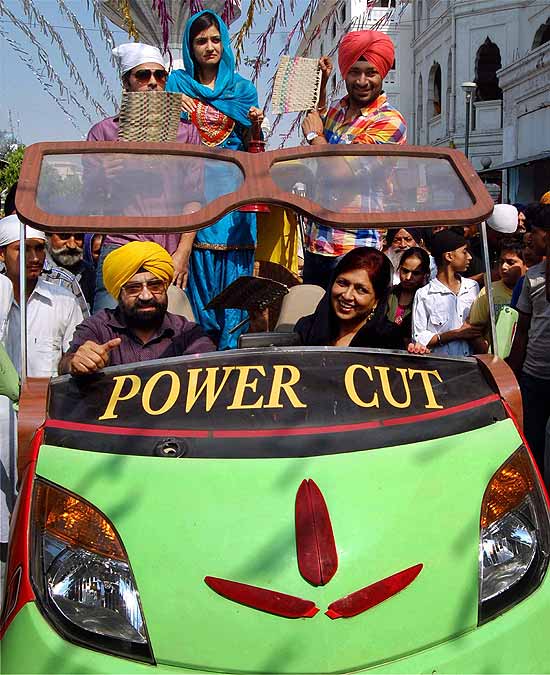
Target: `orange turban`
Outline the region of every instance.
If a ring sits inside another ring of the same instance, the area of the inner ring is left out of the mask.
[[[395,53],[393,42],[385,33],[379,31],[365,30],[351,32],[345,35],[341,40],[338,51],[338,62],[341,75],[345,79],[352,65],[362,57],[376,67],[383,80],[386,77],[394,61]]]
[[[542,195],[542,196],[540,200],[540,204],[547,205],[545,204],[550,204],[550,191],[549,191]]]

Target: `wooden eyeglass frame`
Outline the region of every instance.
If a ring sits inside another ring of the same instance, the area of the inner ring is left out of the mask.
[[[494,203],[478,175],[462,153],[455,149],[400,145],[335,145],[298,147],[253,154],[226,150],[220,151],[200,146],[175,143],[89,142],[71,142],[39,142],[26,148],[16,196],[16,209],[22,220],[30,225],[47,232],[63,231],[72,232],[182,232],[196,230],[212,224],[226,214],[243,206],[259,202],[288,208],[326,224],[344,229],[363,228],[381,228],[409,226],[424,227],[475,224],[485,220],[492,212]],[[227,161],[237,166],[244,175],[244,181],[237,190],[217,198],[197,211],[182,215],[153,217],[108,215],[78,216],[47,213],[37,206],[37,192],[43,158],[49,155],[93,154],[184,155],[204,159]],[[440,210],[387,212],[333,212],[309,199],[281,189],[270,175],[270,170],[277,162],[313,158],[340,156],[372,156],[383,157],[435,158],[449,162],[471,199],[472,206],[465,209],[444,211]]]

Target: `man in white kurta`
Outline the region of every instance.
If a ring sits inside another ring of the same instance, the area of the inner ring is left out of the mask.
[[[45,234],[27,226],[26,235],[27,353],[28,357],[27,373],[31,377],[50,377],[57,374],[57,367],[63,352],[67,350],[76,327],[83,319],[81,310],[73,294],[64,288],[46,281],[41,275],[45,257]],[[21,321],[21,311],[19,303],[19,254],[20,222],[15,214],[0,220],[0,260],[5,264],[5,274],[0,283],[0,337],[17,371],[21,374],[21,348],[20,343]],[[16,477],[16,418],[11,403],[5,396],[0,402],[0,439],[2,510],[0,544],[5,544],[8,536],[8,519],[14,505]],[[3,555],[5,546],[1,546]]]

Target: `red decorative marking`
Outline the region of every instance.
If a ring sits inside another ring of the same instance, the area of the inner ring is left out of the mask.
[[[377,605],[396,594],[413,582],[423,568],[423,564],[418,564],[359,590],[330,604],[325,614],[332,619],[353,617]]]
[[[213,437],[219,438],[258,437],[289,436],[298,436],[329,433],[351,432],[381,427],[381,421],[372,421],[369,422],[327,426],[321,427],[300,427],[273,429],[233,430],[213,430]]]
[[[21,487],[12,517],[12,532],[18,535],[10,537],[6,574],[7,581],[4,598],[2,615],[0,617],[0,641],[14,617],[26,603],[35,599],[30,580],[29,565],[30,554],[29,549],[31,510],[32,506],[32,492],[36,463],[36,458],[43,439],[43,429],[39,428],[35,434],[31,443],[30,457],[34,458],[28,465],[23,475]]]
[[[295,513],[296,542],[298,566],[303,577],[311,584],[317,586],[326,585],[335,574],[338,566],[338,559],[329,512],[322,494],[315,482],[310,479],[303,480],[296,494]]]
[[[101,425],[81,423],[52,419],[48,419],[45,424],[45,427],[49,428],[98,433],[113,435],[143,436],[148,437],[166,436],[190,438],[206,438],[211,434],[205,430],[181,430],[155,429],[148,429],[132,427],[105,426]]]
[[[383,426],[389,426],[426,421],[448,415],[466,411],[481,406],[497,401],[501,400],[498,394],[493,394],[485,397],[449,408],[411,416],[384,420],[382,423]]]
[[[271,590],[214,577],[207,576],[203,579],[207,585],[218,594],[230,600],[264,612],[287,618],[312,618],[319,610],[312,601],[306,600]]]
[[[46,420],[45,427],[77,431],[115,435],[141,436],[150,437],[167,436],[189,438],[245,438],[295,436],[303,436],[319,434],[352,432],[382,427],[421,422],[466,411],[496,401],[500,401],[500,397],[495,394],[445,409],[414,415],[391,419],[349,424],[311,427],[301,427],[266,429],[209,430],[186,429],[149,429],[132,427],[107,426],[96,424],[80,423],[54,419]]]
[[[332,619],[336,619],[341,618],[342,615],[338,613],[331,609],[328,609],[325,613],[328,617]]]
[[[263,437],[282,436],[296,436],[317,434],[350,432],[395,425],[415,423],[454,414],[479,407],[486,404],[501,400],[498,395],[494,394],[448,408],[410,416],[370,422],[328,426],[270,429],[240,430],[213,430],[213,438]]]

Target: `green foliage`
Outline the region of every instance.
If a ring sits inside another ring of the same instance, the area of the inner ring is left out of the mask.
[[[2,164],[0,164],[0,193],[9,188],[18,180],[25,149],[25,146],[22,145],[13,150],[10,150],[4,155]]]

